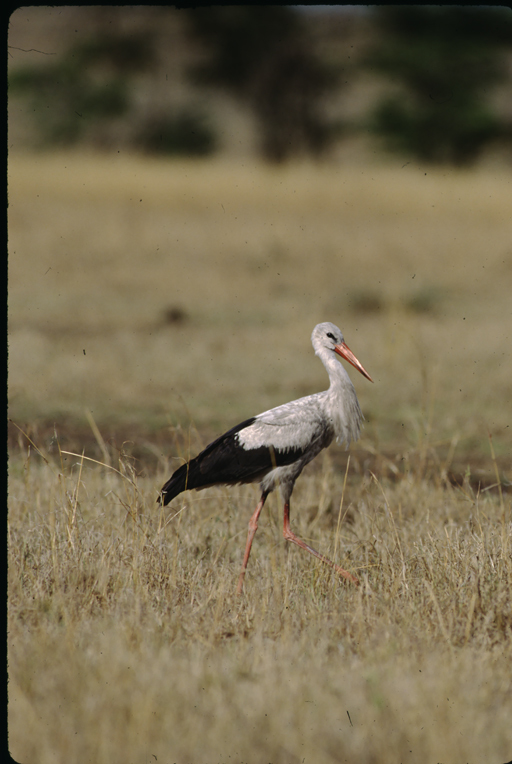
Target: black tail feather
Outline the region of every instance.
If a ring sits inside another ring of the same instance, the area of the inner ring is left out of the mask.
[[[175,497],[187,489],[197,487],[189,483],[191,463],[187,463],[179,467],[161,489],[159,501],[164,507]]]
[[[187,463],[178,468],[162,488],[159,500],[164,506],[184,490],[199,489],[221,484],[231,485],[258,481],[273,468],[293,463],[303,454],[303,450],[291,448],[285,451],[276,451],[270,446],[262,446],[252,449],[245,449],[240,443],[236,434],[256,421],[254,417],[239,424],[212,442],[199,454]]]

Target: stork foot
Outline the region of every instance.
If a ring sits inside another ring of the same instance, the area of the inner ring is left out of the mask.
[[[356,585],[359,585],[359,580],[350,573],[339,566],[328,558],[318,552],[293,533],[290,527],[289,516],[289,503],[285,503],[284,508],[284,525],[283,534],[285,539],[294,543],[319,559],[323,562],[331,567],[342,577],[350,581]]]

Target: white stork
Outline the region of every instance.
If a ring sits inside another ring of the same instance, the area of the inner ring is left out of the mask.
[[[200,454],[178,469],[162,488],[159,500],[165,506],[181,492],[191,489],[201,489],[220,484],[260,483],[261,498],[250,520],[245,552],[237,590],[241,593],[252,543],[258,524],[258,519],[268,494],[279,485],[284,503],[284,538],[298,545],[335,569],[339,575],[357,584],[358,579],[315,550],[294,534],[290,527],[290,499],[295,482],[305,466],[335,439],[340,443],[358,439],[363,417],[354,387],[344,367],[337,361],[336,354],[345,359],[369,380],[373,381],[362,365],[347,346],[339,328],[330,322],[323,322],[314,327],[311,338],[315,353],[324,364],[330,379],[329,389],[279,406],[243,421],[209,444]]]

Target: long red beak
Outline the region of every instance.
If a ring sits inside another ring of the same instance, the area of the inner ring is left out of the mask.
[[[346,360],[352,365],[364,376],[370,381],[373,382],[373,380],[365,369],[345,343],[344,341],[338,345],[336,345],[334,349],[336,353]]]

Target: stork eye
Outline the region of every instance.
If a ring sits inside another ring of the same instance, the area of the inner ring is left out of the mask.
[[[325,335],[332,340],[335,341],[336,341],[336,339],[334,335],[330,332]]]

